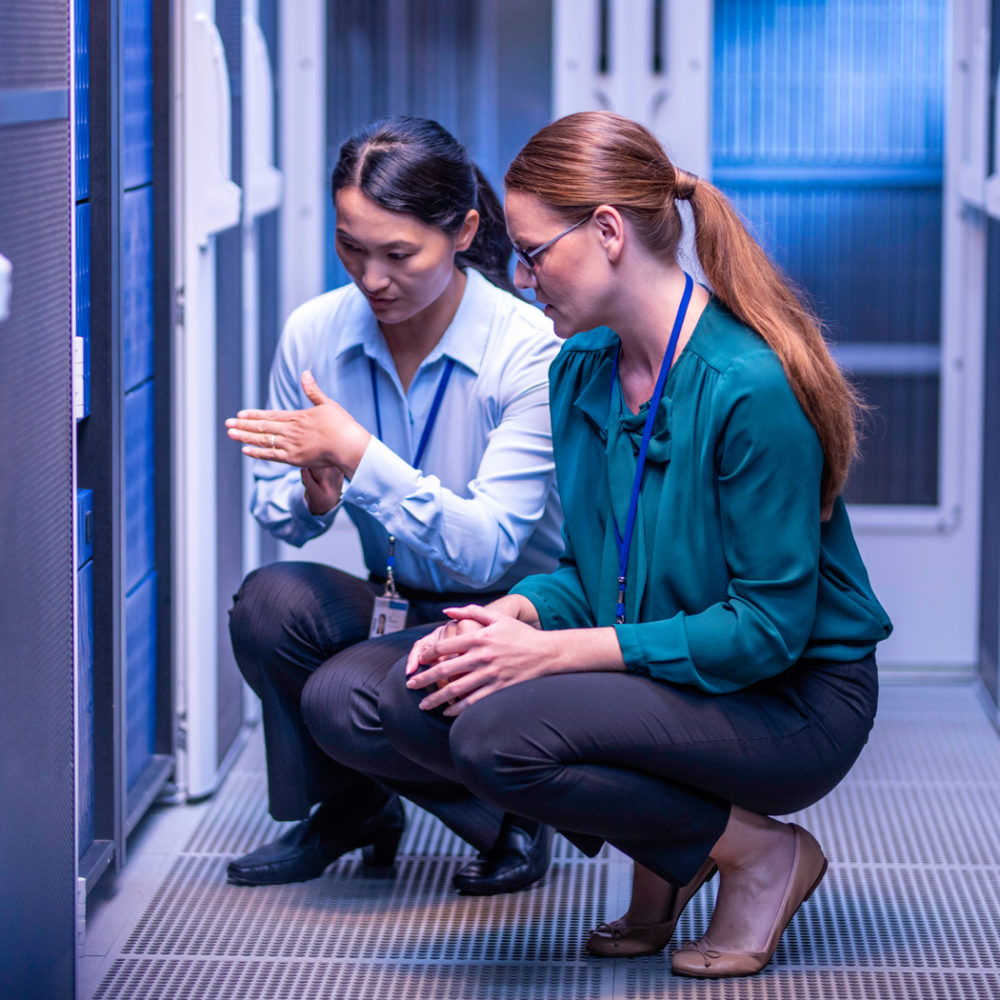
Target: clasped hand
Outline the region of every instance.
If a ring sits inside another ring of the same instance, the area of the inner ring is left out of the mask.
[[[433,688],[420,703],[420,709],[431,710],[445,705],[443,715],[455,717],[470,705],[498,690],[550,672],[544,650],[548,635],[514,617],[471,604],[467,607],[446,609],[444,613],[452,620],[416,642],[409,653],[406,666],[407,687],[417,690]]]

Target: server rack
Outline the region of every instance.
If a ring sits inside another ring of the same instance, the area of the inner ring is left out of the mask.
[[[173,710],[168,599],[170,579],[169,438],[163,431],[169,391],[169,366],[163,364],[169,335],[169,198],[169,135],[163,127],[169,95],[169,63],[153,50],[154,17],[161,29],[170,15],[170,3],[154,6],[150,0],[77,0],[76,40],[78,90],[76,159],[90,183],[78,189],[78,217],[89,220],[89,241],[80,228],[78,246],[89,245],[87,275],[78,266],[77,315],[88,317],[85,360],[89,367],[89,401],[78,423],[77,483],[90,492],[93,553],[90,570],[92,622],[81,618],[80,631],[94,636],[92,672],[81,672],[81,704],[94,709],[81,711],[79,751],[82,794],[94,810],[81,809],[79,879],[89,893],[109,867],[119,872],[126,859],[128,836],[169,779],[174,765]]]
[[[70,5],[66,0],[8,0],[0,27],[0,252],[6,260],[0,303],[0,424],[4,429],[4,453],[0,479],[0,576],[5,586],[0,606],[0,668],[4,694],[0,702],[0,786],[5,818],[0,827],[0,876],[5,904],[0,909],[0,995],[30,998],[72,995],[75,967],[75,880],[76,861],[74,745],[74,614],[76,573],[73,410],[72,273],[73,200],[70,114],[72,106],[69,51]]]

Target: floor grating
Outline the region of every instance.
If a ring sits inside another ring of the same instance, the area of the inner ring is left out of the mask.
[[[460,898],[447,887],[452,874],[471,850],[428,814],[408,806],[409,823],[392,877],[370,877],[355,851],[312,882],[265,888],[234,887],[225,883],[225,861],[271,838],[284,828],[268,818],[260,736],[257,732],[219,793],[203,807],[196,826],[168,852],[131,918],[109,947],[94,944],[82,960],[80,1000],[244,1000],[340,1000],[648,1000],[694,996],[704,1000],[911,1000],[1000,1000],[1000,741],[972,685],[887,684],[871,741],[851,774],[830,797],[795,816],[815,833],[832,860],[829,875],[787,931],[768,970],[750,979],[707,982],[671,976],[667,954],[610,962],[589,957],[581,946],[589,927],[622,911],[629,893],[630,864],[608,847],[590,861],[560,837],[551,870],[542,883],[522,893],[488,898]],[[696,937],[708,922],[715,890],[712,882],[685,911],[676,938]],[[125,905],[112,898],[99,906]]]

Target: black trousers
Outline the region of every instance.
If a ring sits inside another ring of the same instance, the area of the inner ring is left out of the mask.
[[[249,573],[237,594],[230,615],[230,632],[236,660],[245,679],[262,701],[270,812],[276,820],[304,819],[316,803],[340,798],[348,815],[354,803],[377,797],[380,785],[398,791],[436,815],[479,850],[489,849],[499,832],[504,810],[476,799],[463,785],[429,770],[397,751],[383,736],[378,711],[380,688],[391,667],[405,654],[416,639],[444,621],[442,610],[457,600],[411,600],[405,631],[369,640],[367,636],[375,597],[384,587],[321,564],[280,561]],[[484,602],[500,595],[483,593],[475,598]]]
[[[730,694],[716,695],[627,673],[602,672],[550,675],[502,689],[473,704],[453,720],[417,707],[425,692],[407,690],[401,660],[382,687],[380,711],[384,733],[400,751],[442,777],[464,785],[497,807],[553,825],[591,856],[605,840],[676,885],[691,881],[725,828],[732,803],[760,814],[783,814],[800,810],[824,796],[844,777],[865,744],[875,717],[878,684],[874,655],[849,664],[804,659],[779,676]]]

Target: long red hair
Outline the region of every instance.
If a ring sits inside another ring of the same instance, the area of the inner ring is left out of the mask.
[[[514,159],[505,176],[506,188],[531,194],[573,222],[603,204],[614,205],[630,222],[649,251],[674,258],[683,231],[677,200],[689,200],[695,221],[695,243],[700,263],[716,297],[738,318],[762,337],[778,356],[797,399],[817,432],[825,456],[821,484],[821,519],[828,519],[857,452],[856,422],[865,405],[832,358],[824,337],[821,322],[750,234],[724,195],[716,187],[675,167],[655,137],[643,125],[608,111],[572,113],[537,132]]]

